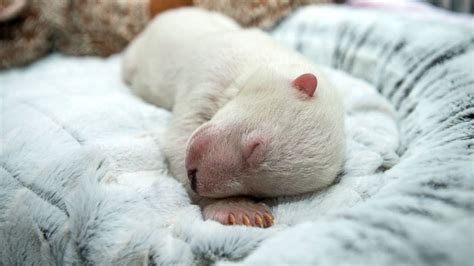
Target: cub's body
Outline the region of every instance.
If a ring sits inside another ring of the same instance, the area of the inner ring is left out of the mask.
[[[165,150],[171,172],[185,185],[193,198],[199,199],[199,195],[211,198],[221,198],[246,195],[265,197],[296,194],[317,190],[330,184],[336,176],[342,163],[344,146],[343,109],[342,102],[336,90],[317,67],[298,54],[278,45],[265,33],[257,29],[242,29],[233,21],[219,14],[192,8],[185,8],[164,13],[156,18],[130,46],[125,53],[123,68],[124,79],[130,84],[132,91],[147,101],[172,111],[173,115],[170,127],[167,133]],[[317,79],[317,88],[314,94],[307,95],[293,88],[295,78],[304,73],[312,73]],[[190,174],[197,178],[192,191],[190,185]],[[248,141],[251,147],[249,155],[245,155]]]

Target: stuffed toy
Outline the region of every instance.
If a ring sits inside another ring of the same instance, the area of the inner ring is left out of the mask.
[[[50,40],[52,36],[50,29],[46,22],[44,17],[39,15],[41,11],[39,6],[35,4],[31,4],[27,2],[29,0],[0,0],[0,68],[3,68],[20,65],[30,62],[37,58],[51,49],[51,44]]]
[[[244,1],[228,0],[194,0],[194,4],[204,8],[221,12],[233,18],[243,26],[251,26],[255,27],[268,28],[295,9],[301,6],[311,4],[336,3],[345,2],[340,0],[248,0]]]
[[[92,55],[107,56],[121,51],[144,27],[150,18],[149,7],[149,0],[123,1],[77,0],[0,0],[0,68],[6,68],[26,64],[51,51],[55,50],[72,55]]]
[[[299,6],[308,4],[333,2],[337,0],[204,0],[98,0],[0,0],[0,69],[24,65],[52,51],[56,51],[71,55],[86,55],[107,56],[122,51],[133,38],[143,29],[153,16],[170,9],[183,6],[193,5],[221,12],[233,18],[243,26],[269,27],[281,18]]]

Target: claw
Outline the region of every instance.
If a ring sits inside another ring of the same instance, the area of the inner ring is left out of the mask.
[[[219,222],[224,225],[242,225],[252,227],[269,228],[274,222],[270,208],[262,202],[258,203],[245,198],[241,199],[234,199],[231,198],[227,199],[218,200],[209,204],[205,205],[202,211],[203,217],[206,220],[213,220]]]
[[[228,216],[228,223],[231,225],[235,225],[236,222],[235,217],[233,213],[230,213]]]
[[[248,226],[250,226],[250,221],[248,216],[246,215],[244,215],[243,218],[243,223]]]
[[[273,225],[274,221],[272,216],[270,214],[266,213],[264,214],[263,215],[263,216],[267,225],[269,226]]]
[[[263,227],[263,222],[262,217],[258,214],[256,214],[255,217],[255,222],[259,227]]]

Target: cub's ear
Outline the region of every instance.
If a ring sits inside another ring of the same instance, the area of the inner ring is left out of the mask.
[[[269,144],[269,139],[267,133],[256,131],[251,132],[243,143],[242,150],[242,155],[244,159],[251,167],[255,167],[264,161],[266,152],[268,148]]]
[[[317,86],[317,79],[315,75],[311,73],[305,73],[296,78],[293,82],[293,84],[294,88],[302,92],[308,96],[308,97],[312,97],[314,94],[316,90]]]

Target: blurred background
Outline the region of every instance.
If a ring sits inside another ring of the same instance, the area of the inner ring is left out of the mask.
[[[222,0],[138,0],[134,1],[122,0],[0,0],[0,69],[4,69],[28,64],[53,51],[71,55],[86,55],[107,56],[121,52],[134,37],[143,30],[146,25],[154,16],[169,9],[192,5],[221,12],[237,20],[241,25],[249,27],[253,26],[268,29],[290,14],[299,7],[311,4],[334,4],[345,5],[355,8],[381,8],[401,12],[423,13],[429,10],[431,14],[439,14],[441,18],[444,12],[455,12],[459,14],[456,18],[468,20],[472,24],[472,18],[466,14],[474,13],[474,0],[437,0],[417,1],[401,0],[395,1],[345,0],[252,0],[244,1]],[[454,16],[448,16],[452,20]]]

